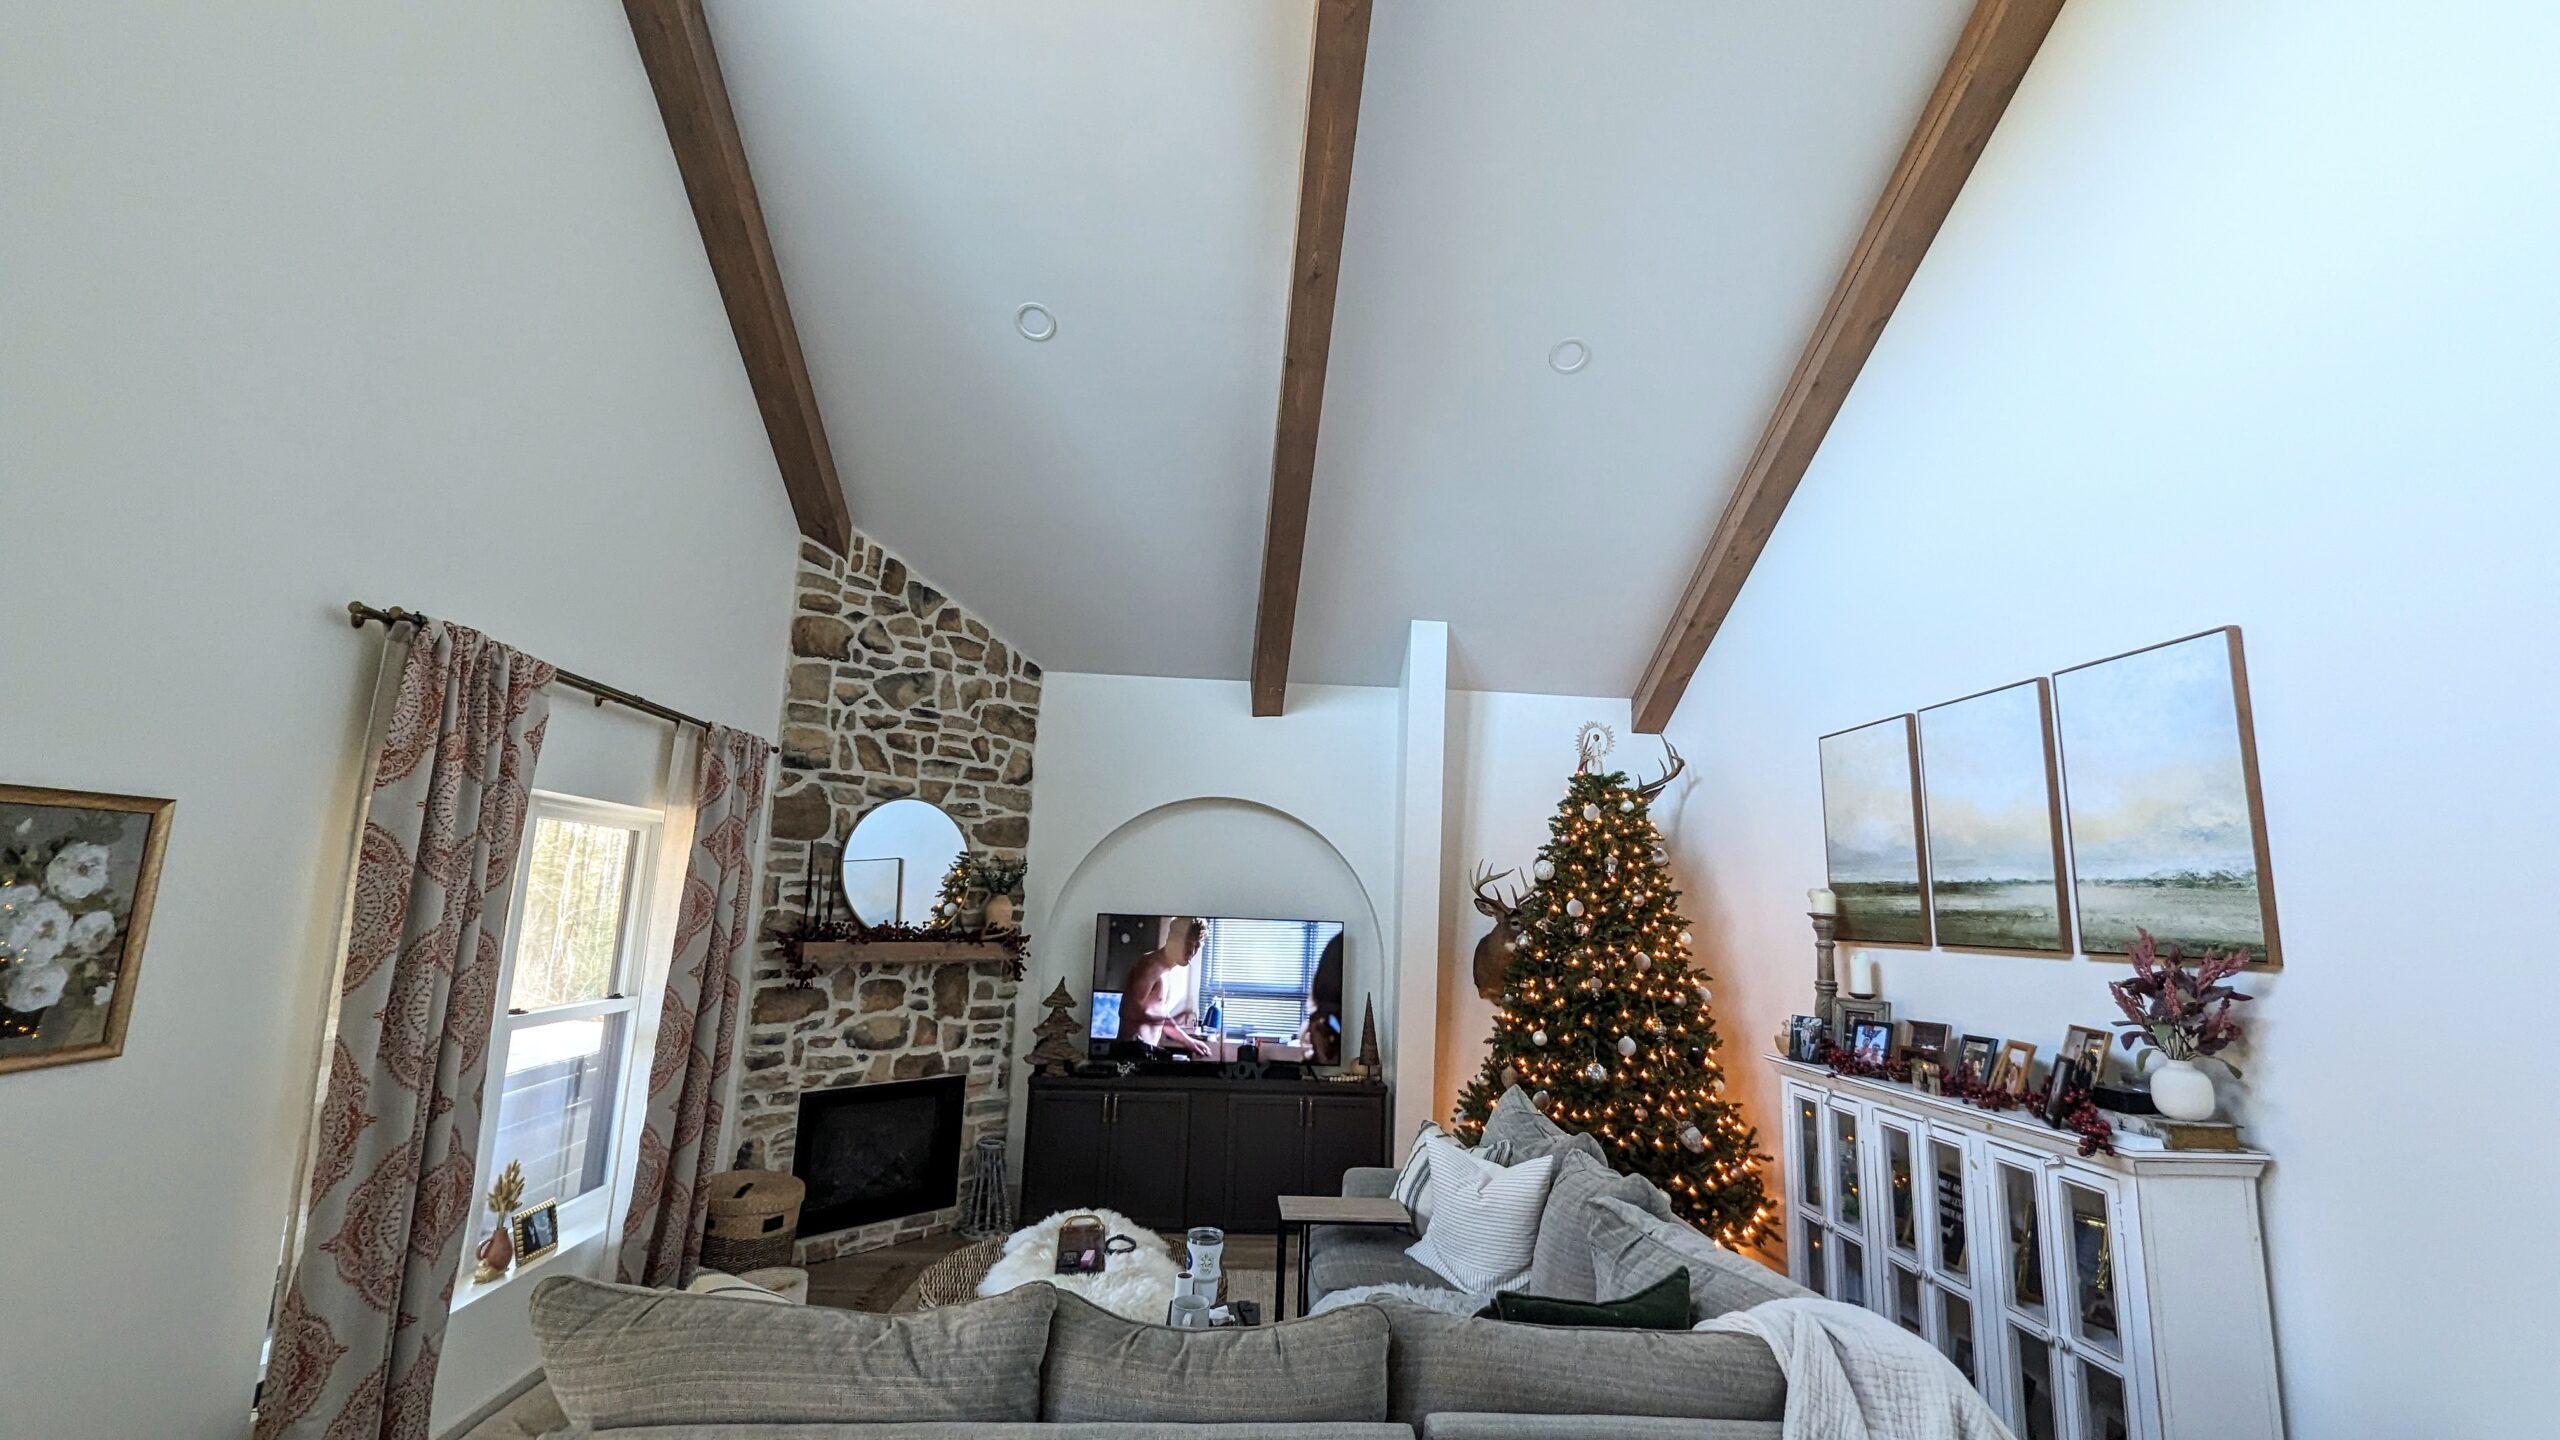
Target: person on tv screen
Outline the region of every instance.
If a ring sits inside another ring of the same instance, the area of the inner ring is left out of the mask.
[[[1198,918],[1176,916],[1167,921],[1164,944],[1134,961],[1123,987],[1118,1038],[1207,1058],[1211,1047],[1184,1031],[1183,1022],[1193,1014],[1178,972],[1193,963],[1205,943],[1206,923]]]

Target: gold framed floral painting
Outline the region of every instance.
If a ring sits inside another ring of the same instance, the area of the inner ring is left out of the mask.
[[[0,1073],[111,1058],[121,1053],[175,801],[134,796],[0,785]]]

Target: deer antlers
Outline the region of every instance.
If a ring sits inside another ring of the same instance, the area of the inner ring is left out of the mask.
[[[1498,872],[1493,871],[1488,862],[1478,862],[1470,878],[1470,886],[1474,893],[1474,904],[1480,912],[1499,921],[1507,921],[1525,895],[1504,896],[1492,887],[1515,872],[1508,869]]]
[[[1658,779],[1637,786],[1638,791],[1648,802],[1659,795],[1685,768],[1685,760],[1674,747],[1666,741],[1664,746],[1669,761],[1666,770]]]

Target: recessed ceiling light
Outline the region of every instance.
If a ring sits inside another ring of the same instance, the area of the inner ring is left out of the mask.
[[[1057,333],[1057,320],[1045,306],[1031,301],[1020,306],[1015,313],[1014,322],[1018,332],[1026,339],[1036,342],[1046,341]]]
[[[1548,359],[1549,366],[1560,374],[1570,375],[1583,370],[1591,361],[1592,353],[1588,344],[1580,339],[1568,338],[1557,343],[1550,352]]]

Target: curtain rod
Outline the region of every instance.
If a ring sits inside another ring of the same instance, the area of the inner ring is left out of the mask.
[[[556,669],[556,681],[588,693],[599,708],[608,701],[681,725],[691,725],[709,732],[709,722],[624,690],[564,669]],[[397,607],[385,609],[351,601],[347,606],[351,626],[360,629],[368,622],[382,623],[387,628],[400,623],[423,624],[429,617],[422,613]]]

